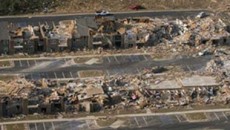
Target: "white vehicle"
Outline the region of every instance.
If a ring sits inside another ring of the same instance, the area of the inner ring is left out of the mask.
[[[96,11],[96,15],[99,16],[105,16],[111,14],[109,12],[105,10],[100,10],[102,11]]]
[[[209,16],[208,14],[204,12],[200,12],[196,17],[197,18],[203,18]]]

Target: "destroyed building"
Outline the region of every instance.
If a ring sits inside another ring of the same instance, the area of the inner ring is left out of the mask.
[[[150,71],[141,75],[131,75],[110,77],[105,79],[101,78],[96,80],[85,79],[81,79],[69,82],[60,86],[48,86],[49,82],[45,79],[40,80],[41,83],[29,82],[24,79],[17,79],[7,83],[3,82],[0,82],[1,87],[0,90],[1,101],[0,108],[2,117],[12,117],[21,114],[34,114],[32,113],[54,114],[60,112],[72,113],[73,112],[96,112],[113,109],[125,109],[129,108],[140,109],[147,107],[155,109],[168,108],[180,106],[185,106],[189,104],[200,104],[223,103],[229,100],[228,94],[229,92],[229,87],[218,82],[214,76],[196,75],[192,76],[178,77],[169,79],[161,78],[154,78],[154,75],[150,75]]]
[[[61,112],[65,113],[84,112],[84,113],[117,110],[125,110],[131,108],[138,110],[148,108],[155,110],[163,108],[167,109],[181,106],[185,106],[213,104],[228,104],[230,100],[230,90],[229,69],[230,61],[227,51],[223,50],[214,49],[213,52],[217,58],[209,62],[203,70],[194,72],[188,71],[177,73],[166,73],[169,69],[162,67],[157,67],[150,69],[144,69],[137,75],[117,75],[101,77],[97,79],[78,79],[61,84],[47,79],[43,79],[36,81],[28,81],[24,79],[17,79],[7,82],[0,81],[0,117],[13,117],[17,115],[24,114],[24,115],[37,113],[42,114],[55,114]],[[0,43],[4,43],[6,49],[9,45],[9,50],[5,49],[1,50],[5,55],[7,51],[14,53],[23,52],[30,53],[47,51],[52,52],[66,50],[76,50],[86,48],[95,48],[99,47],[106,48],[125,48],[137,46],[151,46],[163,43],[172,50],[177,52],[175,45],[184,45],[189,46],[189,49],[199,47],[203,45],[229,45],[229,33],[225,29],[226,25],[221,20],[211,17],[182,20],[177,20],[142,18],[129,18],[121,20],[117,20],[112,17],[88,17],[74,20],[61,21],[58,23],[40,23],[39,26],[21,25],[9,25],[9,37],[1,40]],[[5,31],[7,32],[8,28],[6,25]]]
[[[179,20],[179,19],[174,20],[154,18],[144,17],[137,17],[121,19],[117,19],[113,16],[99,16],[95,17],[85,17],[74,20],[66,20],[56,23],[52,22],[39,23],[38,26],[33,26],[23,23],[13,24],[4,22],[0,23],[2,28],[1,33],[3,34],[0,42],[6,46],[0,50],[2,54],[12,54],[20,52],[28,53],[45,52],[53,52],[67,50],[71,51],[80,50],[84,48],[94,49],[99,47],[106,48],[128,48],[138,46],[138,47],[147,46],[153,46],[161,43],[165,43],[181,45],[182,44],[192,46],[196,46],[202,44],[207,44],[211,43],[215,45],[229,45],[230,41],[230,35],[228,31],[228,26],[220,19],[213,16],[209,16],[200,18],[186,19]]]
[[[21,24],[16,24],[18,25],[12,24],[10,27],[10,34],[11,40],[10,44],[11,44],[10,52],[11,54],[18,53],[27,53],[31,54],[35,53],[38,46],[39,37],[36,32],[37,31],[39,31],[38,27],[33,27],[29,25]]]
[[[52,23],[52,25],[44,24],[45,25],[40,25],[42,30],[41,29],[43,35],[43,39],[45,39],[46,43],[46,51],[49,52],[53,52],[70,49],[69,47],[71,44],[72,35],[75,24],[75,21],[73,20],[67,20],[63,21],[60,21],[58,25],[55,25],[55,23]]]

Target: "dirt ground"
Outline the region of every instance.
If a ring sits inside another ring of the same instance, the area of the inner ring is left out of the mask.
[[[179,9],[208,9],[212,10],[214,9],[219,10],[224,8],[222,7],[228,5],[225,3],[230,3],[230,0],[66,0],[66,1],[59,5],[54,11],[55,12],[69,13],[70,12],[93,12],[96,10],[105,9],[111,11],[128,11],[132,10],[130,8],[134,6],[139,5],[143,7],[148,10],[152,10]]]
[[[207,118],[204,113],[188,113],[190,114],[186,114],[186,116],[189,120],[193,121],[194,120],[205,120]]]
[[[80,71],[78,72],[79,76],[79,77],[83,78],[90,77],[99,77],[104,75],[103,71],[97,70],[87,70],[85,71]]]
[[[6,130],[25,130],[25,128],[24,124],[13,124],[9,125],[6,125]]]

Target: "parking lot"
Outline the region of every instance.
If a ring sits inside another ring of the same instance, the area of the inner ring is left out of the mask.
[[[149,55],[122,55],[118,56],[109,56],[103,57],[103,64],[122,64],[139,62],[144,61],[152,60],[151,56]],[[67,62],[73,59],[69,58],[65,58],[63,59],[45,59],[29,60],[15,60],[14,63],[14,68],[19,68],[17,69],[23,68],[27,68],[38,65],[45,62],[53,62],[53,64],[59,65],[64,64],[68,64]],[[57,63],[59,64],[56,64]]]
[[[54,64],[58,62],[60,64],[65,64],[68,60],[72,60],[69,58],[66,58],[62,59],[44,59],[30,60],[15,60],[14,63],[14,67],[19,69],[22,68],[27,68],[32,67],[38,65],[42,63],[49,62],[53,62],[53,64]]]
[[[187,116],[187,114],[183,114],[165,115],[164,114],[155,116],[141,116],[127,117],[120,119],[126,121],[121,126],[125,128],[139,128],[153,126],[166,126],[177,125],[186,123],[188,124],[192,122],[205,122],[222,121],[220,122],[230,121],[230,112],[208,112],[204,113],[201,113],[205,115],[205,120],[189,120]],[[24,124],[25,129],[30,130],[79,130],[98,129],[102,127],[98,126],[97,121],[92,119],[84,120],[74,120],[74,119],[70,121],[62,121],[44,122],[30,123]],[[4,128],[6,128],[3,124],[0,128],[0,130]]]
[[[35,80],[43,78],[52,79],[72,79],[79,78],[78,72],[88,70],[99,70],[103,71],[106,75],[110,76],[117,75],[134,74],[138,74],[145,69],[149,69],[155,66],[180,66],[186,71],[191,71],[198,70],[205,67],[206,64],[212,57],[186,58],[158,61],[154,61],[150,55],[118,55],[116,56],[108,56],[102,57],[102,62],[98,63],[89,64],[83,63],[79,64],[74,62],[73,58],[48,59],[21,60],[14,60],[14,68],[4,68],[0,69],[0,74],[18,74],[31,80]]]
[[[64,71],[62,72],[46,72],[30,73],[26,73],[22,74],[22,77],[25,77],[27,79],[34,80],[43,79],[41,78],[52,79],[70,79],[77,78],[78,76],[77,74],[70,71]]]
[[[73,58],[53,59],[45,59],[23,60],[17,60],[13,61],[14,65],[14,67],[12,68],[0,69],[0,72],[5,73],[16,73],[21,75],[21,77],[24,77],[30,80],[36,80],[44,78],[51,79],[70,79],[79,78],[78,71],[91,70],[102,70],[105,74],[110,76],[120,74],[118,75],[129,74],[138,74],[142,70],[144,66],[139,65],[141,66],[135,65],[136,64],[144,61],[146,62],[152,60],[152,58],[148,55],[120,55],[116,56],[107,56],[102,58],[102,63],[88,64],[82,64],[75,63],[73,62]]]
[[[78,121],[72,120],[74,121],[68,121],[54,122],[50,122],[34,123],[29,123],[28,125],[28,129],[31,130],[79,130],[94,129],[96,125],[95,126],[95,122],[94,120]]]
[[[170,125],[182,123],[196,122],[200,122],[200,120],[195,120],[197,121],[192,120],[189,120],[186,115],[187,114],[179,114],[175,115],[167,115],[155,116],[151,116],[133,117],[129,118],[125,124],[127,124],[127,126],[131,128],[142,127],[152,126],[163,125]],[[204,113],[206,118],[205,121],[230,121],[230,113],[226,112],[207,112],[209,113]]]
[[[126,124],[128,124],[128,126],[132,128],[141,127],[151,126],[162,125],[167,125],[180,123],[181,121],[182,120],[178,119],[178,116],[182,116],[180,115],[164,115],[160,116],[148,116],[138,117],[134,117],[130,118]],[[184,122],[188,120],[183,120]]]

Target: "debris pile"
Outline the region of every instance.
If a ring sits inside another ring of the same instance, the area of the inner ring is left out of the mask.
[[[175,38],[174,42],[179,43],[186,43],[190,45],[197,46],[201,44],[205,44],[210,42],[212,44],[217,44],[215,45],[222,44],[226,44],[227,42],[227,38],[229,41],[229,37],[230,35],[226,30],[226,26],[222,20],[214,17],[207,17],[203,18],[199,18],[194,20],[188,20],[185,25],[186,29],[185,33]]]
[[[174,20],[162,19],[154,18],[156,19],[148,18],[138,18],[126,19],[121,22],[125,25],[127,31],[126,32],[128,39],[136,39],[137,44],[140,43],[154,44],[164,43],[187,44],[191,46],[199,46],[199,45],[208,43],[217,45],[222,44],[229,44],[230,40],[230,35],[228,31],[227,30],[227,25],[220,19],[213,16],[209,16],[205,17],[198,17],[195,19],[180,20],[178,19]]]
[[[179,106],[196,105],[209,104],[228,103],[229,99],[229,88],[226,83],[224,87],[216,81],[214,76],[196,76],[184,78],[185,77],[177,77],[180,79],[169,79],[163,75],[159,77],[159,73],[165,73],[166,69],[162,68],[154,68],[151,70],[146,70],[140,75],[128,75],[111,77],[94,79],[81,79],[74,81],[70,81],[63,84],[57,84],[57,82],[42,79],[41,81],[29,82],[24,79],[18,79],[8,84],[8,86],[14,87],[10,91],[9,95],[2,96],[2,108],[11,107],[13,108],[8,112],[6,112],[4,116],[13,116],[9,114],[17,115],[19,113],[29,114],[38,113],[50,114],[60,112],[93,112],[130,109],[139,110],[145,108],[157,109],[166,108],[171,108]],[[16,99],[19,100],[18,105],[14,107],[13,105]],[[4,104],[4,102],[12,102],[9,104]],[[208,84],[204,81],[208,79]]]
[[[196,19],[181,20],[177,20],[142,18],[130,18],[120,21],[122,25],[118,32],[124,37],[124,44],[130,46],[134,45],[141,46],[145,44],[154,45],[150,50],[162,56],[169,55],[175,55],[184,56],[182,52],[191,52],[195,58],[204,57],[207,55],[213,56],[203,69],[196,71],[191,70],[187,71],[181,71],[182,66],[175,66],[169,62],[169,65],[164,67],[158,66],[151,69],[145,69],[137,75],[114,75],[110,77],[105,76],[103,72],[98,73],[101,77],[91,79],[89,75],[93,73],[81,73],[80,78],[84,77],[84,79],[77,79],[73,81],[69,81],[64,83],[47,79],[43,79],[31,82],[24,79],[17,79],[6,83],[0,81],[0,92],[1,100],[0,104],[2,116],[13,116],[19,114],[27,114],[40,113],[49,114],[61,112],[71,113],[78,112],[88,112],[115,111],[131,109],[136,110],[147,108],[153,109],[172,108],[184,106],[201,105],[211,104],[215,105],[222,104],[229,104],[230,98],[230,78],[230,58],[227,50],[222,50],[218,48],[221,45],[230,43],[230,34],[226,30],[226,26],[221,20],[211,16],[204,16],[200,14]],[[70,31],[74,26],[74,21],[68,23],[61,23],[62,28],[58,28],[54,29],[50,36],[60,35],[64,32],[69,32],[66,37],[70,38],[71,34],[65,26],[69,26]],[[105,49],[101,48],[98,53],[103,53]],[[91,65],[92,60],[88,60],[87,65]],[[185,62],[178,59],[178,63]],[[62,43],[67,43],[66,38]],[[185,58],[186,62],[191,62]],[[66,46],[69,44],[62,44]]]

